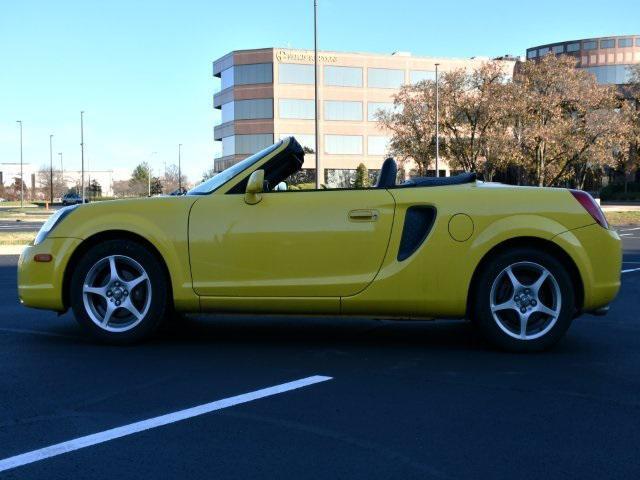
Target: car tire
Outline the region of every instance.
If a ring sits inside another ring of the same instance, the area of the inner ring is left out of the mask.
[[[111,344],[129,344],[138,342],[152,335],[165,320],[172,308],[169,281],[160,260],[146,247],[134,241],[114,239],[106,241],[91,247],[76,264],[70,283],[70,302],[76,321],[98,341]]]
[[[501,349],[512,352],[533,352],[547,350],[557,343],[567,331],[575,315],[575,294],[573,282],[565,266],[555,257],[543,251],[531,248],[517,248],[508,250],[493,257],[486,263],[482,264],[478,273],[469,309],[474,324],[491,344]]]

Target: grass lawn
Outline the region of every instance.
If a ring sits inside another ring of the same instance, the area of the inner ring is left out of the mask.
[[[31,242],[35,238],[36,232],[0,232],[0,245],[25,245]]]
[[[27,207],[23,208],[17,207],[8,208],[0,207],[0,221],[13,221],[36,222],[44,222],[53,212],[53,210],[48,210],[38,207]]]
[[[605,215],[609,223],[614,226],[629,225],[640,225],[640,211],[628,211],[624,212],[605,212]]]

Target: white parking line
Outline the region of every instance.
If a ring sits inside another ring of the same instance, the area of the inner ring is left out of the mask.
[[[632,268],[634,269],[630,269],[622,270],[621,273],[628,273],[638,271],[640,271],[640,268]]]
[[[0,461],[0,472],[87,447],[184,420],[226,408],[301,388],[318,383],[324,382],[332,379],[332,377],[315,375],[313,376],[215,401],[205,404],[141,421],[56,444],[40,449],[17,455]]]

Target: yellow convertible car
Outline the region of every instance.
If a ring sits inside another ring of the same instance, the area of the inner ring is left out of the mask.
[[[510,351],[533,351],[548,348],[561,338],[575,317],[584,312],[604,313],[620,287],[621,243],[616,233],[609,229],[601,209],[587,193],[564,189],[518,187],[478,182],[472,173],[444,178],[418,178],[397,184],[397,166],[391,158],[384,162],[376,186],[364,189],[287,190],[285,180],[302,168],[304,151],[294,138],[288,138],[234,165],[183,195],[93,203],[63,208],[50,217],[33,242],[20,256],[18,282],[20,300],[27,306],[63,312],[71,308],[80,324],[98,339],[113,343],[130,343],[146,337],[175,312],[227,312],[365,316],[384,318],[469,318],[493,344]]]

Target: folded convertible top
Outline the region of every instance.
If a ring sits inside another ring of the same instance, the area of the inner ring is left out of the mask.
[[[426,187],[431,187],[453,185],[472,183],[476,181],[477,177],[476,173],[470,172],[448,177],[417,177],[406,181],[396,186],[395,188]]]

